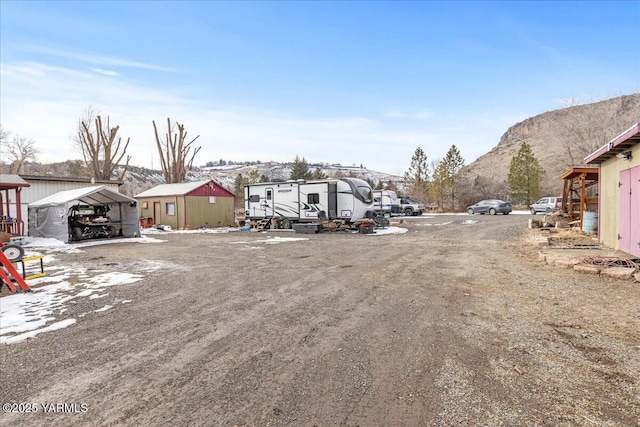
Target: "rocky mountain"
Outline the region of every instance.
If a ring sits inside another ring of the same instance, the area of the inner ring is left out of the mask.
[[[577,105],[547,112],[529,118],[510,127],[502,136],[498,144],[491,151],[477,159],[466,168],[471,179],[479,176],[497,184],[505,182],[509,173],[511,159],[517,152],[524,140],[530,145],[534,154],[546,172],[546,178],[543,185],[546,191],[556,193],[561,191],[563,183],[560,177],[572,167],[586,167],[582,159],[640,121],[640,93],[637,93],[583,105]]]

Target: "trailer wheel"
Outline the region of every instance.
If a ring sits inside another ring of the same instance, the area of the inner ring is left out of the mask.
[[[1,249],[3,253],[11,263],[17,262],[21,260],[24,256],[24,250],[21,246],[13,244],[4,244]]]
[[[112,238],[116,236],[117,232],[116,228],[113,226],[108,226],[107,228],[108,238]]]
[[[292,223],[290,219],[286,218],[282,221],[282,225],[283,229],[291,229],[292,227]]]
[[[72,240],[77,241],[79,241],[83,239],[83,232],[81,228],[79,227],[74,227],[72,230]]]

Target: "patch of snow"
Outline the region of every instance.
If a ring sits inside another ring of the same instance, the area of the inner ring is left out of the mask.
[[[91,299],[91,297],[94,292],[95,291],[91,289],[87,289],[87,290],[82,291],[75,295],[78,297],[82,297],[89,296]]]
[[[103,273],[90,278],[89,277],[89,281],[93,283],[86,285],[90,289],[97,289],[125,284],[129,284],[137,282],[144,277],[140,275],[120,272],[110,272],[106,273]]]
[[[259,240],[255,242],[258,243],[263,242],[266,244],[277,244],[286,242],[303,241],[309,240],[310,239],[306,238],[282,237],[276,236],[277,237],[270,238],[266,240]]]
[[[388,227],[382,228],[378,228],[374,229],[374,233],[368,235],[379,235],[398,234],[403,234],[409,231],[408,230],[408,229],[400,227],[390,226]]]
[[[76,319],[70,318],[72,319],[66,319],[52,324],[44,328],[35,330],[21,334],[9,337],[4,337],[0,336],[0,343],[4,343],[9,344],[19,342],[35,336],[41,333],[46,332],[57,330],[64,328],[76,323]]]
[[[242,241],[228,242],[231,244],[250,244],[257,243],[272,244],[276,244],[288,242],[301,241],[310,240],[307,238],[279,237],[280,236],[273,237],[269,236],[267,239],[251,241]]]
[[[99,312],[103,312],[108,310],[112,308],[114,306],[110,305],[106,305],[99,309],[93,311],[97,313]]]
[[[64,246],[67,244],[57,239],[51,238],[38,238],[30,237],[25,239],[25,242],[21,245],[24,247],[34,247],[39,248],[44,247],[49,248],[59,246]]]
[[[150,228],[141,229],[141,234],[167,234],[169,231],[173,234],[220,234],[232,232],[240,231],[241,229],[237,227],[227,227],[209,228],[186,230],[161,230],[154,227]]]
[[[74,299],[86,297],[93,299],[105,297],[109,294],[94,294],[97,289],[135,282],[141,280],[143,276],[124,273],[105,273],[89,278],[87,283],[78,283],[72,286],[68,281],[69,275],[65,272],[72,269],[63,269],[61,276],[41,278],[52,283],[42,287],[35,287],[32,292],[10,295],[3,297],[0,305],[0,343],[16,343],[44,332],[52,331],[75,324],[76,319],[72,318],[53,323],[49,323],[56,320],[53,313],[63,314],[69,310],[65,305],[77,303]],[[99,310],[104,311],[113,306]],[[34,285],[35,280],[29,282]],[[79,269],[81,274],[83,269]]]

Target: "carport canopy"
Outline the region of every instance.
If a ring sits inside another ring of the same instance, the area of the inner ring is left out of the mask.
[[[136,200],[120,193],[106,186],[96,186],[62,191],[29,204],[30,207],[38,207],[55,206],[72,201],[76,201],[90,205],[104,205],[112,203],[134,203],[135,207]]]
[[[64,242],[71,241],[71,233],[69,227],[69,209],[73,205],[106,206],[109,213],[108,219],[116,228],[118,235],[124,237],[134,237],[139,235],[139,218],[136,200],[104,185],[67,190],[59,192],[29,204],[28,208],[29,214],[29,236],[34,237],[55,238]]]

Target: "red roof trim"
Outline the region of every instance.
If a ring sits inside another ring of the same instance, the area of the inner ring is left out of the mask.
[[[184,196],[210,196],[217,195],[223,197],[235,197],[235,194],[234,194],[222,186],[214,180],[211,180],[184,194]]]

